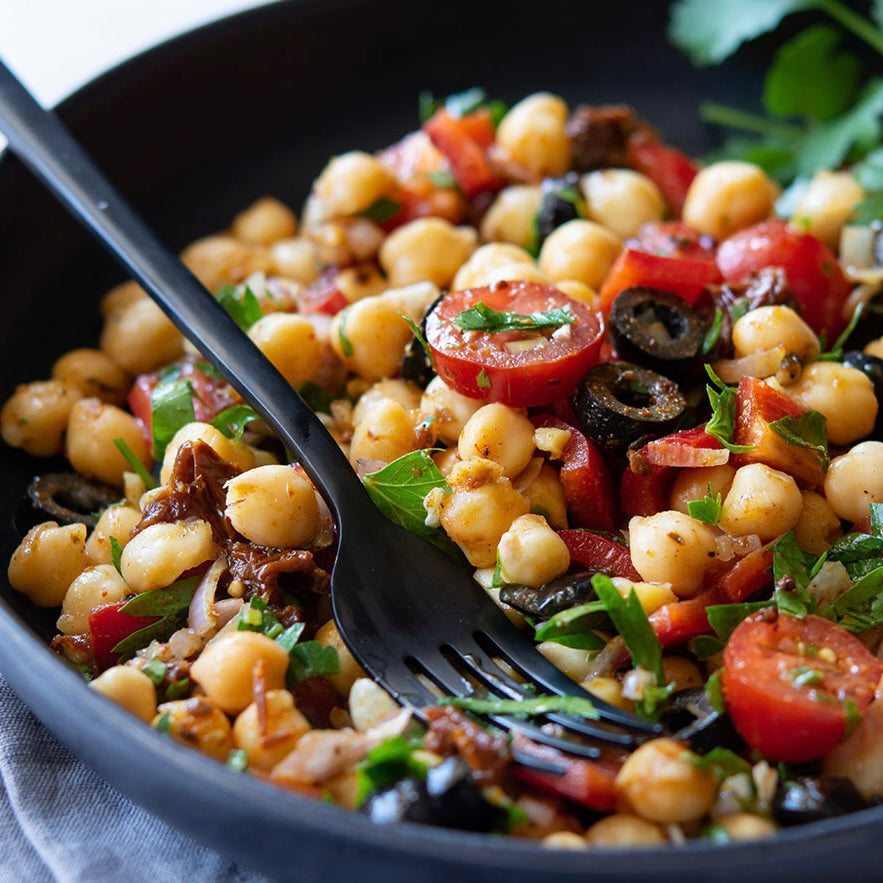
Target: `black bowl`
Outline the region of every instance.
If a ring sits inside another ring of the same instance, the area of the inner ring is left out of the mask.
[[[664,3],[574,3],[569,0],[499,4],[450,0],[436,4],[399,0],[378,4],[348,0],[305,0],[260,8],[183,36],[130,61],[87,86],[61,105],[60,114],[113,180],[174,248],[220,227],[255,197],[269,192],[297,206],[328,156],[354,147],[377,149],[416,125],[416,95],[422,87],[441,95],[477,84],[510,101],[541,87],[559,93],[571,103],[627,101],[689,151],[709,144],[695,112],[702,97],[746,105],[759,90],[761,64],[745,52],[725,69],[699,73],[666,45]],[[45,647],[57,613],[34,609],[3,580],[0,589],[0,670],[30,707],[72,750],[114,785],[160,817],[213,847],[272,875],[305,879],[386,879],[400,871],[409,880],[526,880],[548,875],[561,880],[719,880],[827,879],[847,866],[855,877],[876,875],[883,859],[883,808],[785,832],[771,842],[720,848],[692,842],[687,848],[628,852],[561,853],[540,849],[528,843],[413,826],[377,828],[358,816],[237,775],[157,734],[93,692]],[[97,297],[122,275],[11,156],[0,160],[0,274],[5,330],[0,365],[0,401],[20,382],[47,376],[53,359],[68,348],[93,344],[99,331]],[[4,448],[0,486],[0,558],[8,559],[20,536],[15,516],[31,473],[52,468]]]

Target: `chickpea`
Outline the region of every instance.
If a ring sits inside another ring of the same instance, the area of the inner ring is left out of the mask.
[[[586,199],[589,217],[610,230],[619,237],[624,238],[637,235],[643,224],[663,219],[666,209],[665,201],[657,186],[645,175],[626,169],[604,169],[583,175],[580,184]]]
[[[591,668],[593,658],[595,654],[589,651],[573,647],[569,647],[559,643],[550,641],[545,641],[537,644],[536,649],[549,661],[569,677],[578,682],[584,680],[588,675]]]
[[[165,485],[169,483],[179,450],[185,443],[201,441],[210,446],[219,457],[239,470],[244,471],[252,468],[256,465],[255,456],[249,448],[240,442],[226,438],[219,430],[210,424],[195,421],[184,426],[176,432],[167,446],[160,473],[160,482]]]
[[[370,408],[355,428],[350,446],[350,461],[355,464],[359,459],[374,459],[389,462],[418,448],[415,430],[415,420],[412,414],[398,402],[391,399],[383,399]]]
[[[682,213],[683,220],[697,232],[710,235],[720,241],[741,229],[770,217],[780,189],[758,166],[740,161],[722,161],[711,164],[700,170],[689,187]]]
[[[131,505],[112,505],[103,511],[95,527],[87,540],[85,548],[87,556],[92,564],[110,564],[112,560],[112,550],[111,537],[117,540],[122,548],[128,543],[132,531],[141,519],[141,512]]]
[[[497,547],[500,539],[516,518],[527,513],[528,507],[527,499],[513,489],[498,463],[480,458],[471,458],[456,464],[447,477],[453,492],[443,496],[440,506],[440,521],[449,537],[460,546],[470,563],[475,567],[490,567],[495,565]]]
[[[582,682],[581,686],[595,697],[625,711],[634,711],[634,702],[623,696],[621,683],[616,678],[597,676]]]
[[[270,248],[270,270],[307,286],[317,279],[320,271],[320,263],[318,258],[316,245],[308,239],[302,238],[286,238],[274,242]]]
[[[402,286],[429,280],[441,288],[450,284],[459,268],[476,248],[478,235],[472,227],[457,227],[440,218],[419,218],[398,228],[387,237],[380,249],[379,262],[393,286]]]
[[[249,337],[280,372],[290,385],[296,388],[308,380],[312,380],[318,370],[321,361],[322,347],[312,323],[303,316],[286,313],[273,313],[264,316],[251,326],[248,332]]]
[[[152,300],[138,300],[129,306],[108,316],[100,338],[100,349],[121,369],[131,375],[152,371],[178,358],[184,352],[184,337]]]
[[[586,304],[594,309],[597,308],[599,297],[597,291],[579,280],[569,279],[555,281],[555,287],[563,293],[573,300]]]
[[[383,293],[388,288],[387,281],[376,267],[372,264],[362,264],[342,270],[335,278],[335,285],[348,302],[352,303],[367,297]]]
[[[478,274],[474,277],[473,286],[495,286],[500,283],[516,281],[532,281],[546,285],[550,285],[552,281],[547,274],[534,264],[528,264],[521,262],[517,262],[498,266]]]
[[[758,535],[763,543],[770,541],[794,527],[799,518],[803,503],[803,497],[793,478],[787,474],[761,463],[753,463],[740,467],[735,473],[731,487],[723,501],[719,521],[720,528],[735,536]]]
[[[331,159],[314,184],[314,194],[319,204],[321,217],[326,219],[356,215],[368,208],[379,199],[391,193],[395,185],[395,178],[392,172],[375,157],[361,151],[351,151]]]
[[[269,690],[265,697],[265,726],[261,726],[257,705],[253,701],[237,716],[233,726],[233,735],[236,747],[246,752],[250,767],[267,772],[292,751],[302,735],[311,729],[310,724],[301,712],[296,708],[294,698],[287,689]]]
[[[108,669],[89,683],[89,687],[122,707],[142,720],[149,723],[156,716],[157,704],[156,689],[149,677],[135,667],[117,665]]]
[[[237,239],[253,244],[268,245],[296,234],[297,224],[295,215],[290,209],[277,199],[267,196],[258,200],[234,218],[232,225],[232,233]]]
[[[732,336],[736,358],[764,351],[783,345],[789,353],[794,353],[803,362],[810,361],[818,355],[820,348],[817,336],[801,317],[790,307],[778,305],[759,306],[747,312],[736,322],[733,328]]]
[[[515,265],[521,265],[532,268],[534,264],[533,258],[525,249],[515,244],[494,242],[483,245],[477,248],[457,272],[451,285],[451,290],[456,291],[488,284],[482,280],[501,267],[509,267]]]
[[[841,230],[849,219],[856,205],[865,199],[865,192],[852,173],[818,170],[801,195],[793,211],[791,222],[824,241],[831,249],[836,250],[839,243]]]
[[[221,635],[211,641],[191,666],[191,675],[203,689],[211,702],[227,713],[237,714],[252,703],[253,673],[256,665],[262,661],[267,692],[283,689],[290,656],[279,643],[257,632],[245,631],[232,631]]]
[[[535,237],[534,220],[543,197],[540,186],[516,185],[505,188],[499,193],[482,220],[480,228],[481,238],[487,242],[510,242],[525,248],[531,248]]]
[[[388,693],[374,681],[366,677],[360,677],[354,681],[349,692],[348,706],[354,728],[361,732],[366,732],[394,714],[398,711],[398,706]]]
[[[534,451],[534,426],[522,412],[499,403],[492,403],[480,407],[468,420],[460,434],[458,445],[459,456],[464,460],[476,456],[492,460],[500,464],[506,477],[511,478],[521,473],[529,463]]]
[[[802,491],[803,503],[799,519],[792,529],[800,548],[815,555],[820,555],[828,550],[831,546],[843,533],[839,518],[827,499],[814,491]]]
[[[641,818],[661,824],[676,824],[699,820],[709,812],[717,791],[717,780],[710,771],[698,768],[687,760],[690,754],[681,743],[667,738],[659,738],[643,743],[626,760],[616,778],[616,789],[622,803]]]
[[[521,167],[530,179],[538,181],[544,178],[564,174],[570,166],[571,152],[570,143],[566,130],[568,111],[566,103],[560,98],[548,93],[536,93],[525,98],[510,109],[500,122],[496,134],[496,145],[508,160]]]
[[[798,381],[786,390],[789,396],[803,408],[817,410],[825,416],[828,439],[833,445],[844,445],[865,437],[873,430],[878,409],[878,404],[872,382],[863,371],[835,362],[820,361],[807,365]]]
[[[315,638],[322,646],[333,647],[337,654],[339,663],[339,673],[332,675],[327,675],[328,679],[339,693],[343,696],[347,696],[357,678],[364,678],[366,674],[347,647],[342,638],[333,619],[331,619],[318,629]]]
[[[215,292],[226,284],[238,284],[256,271],[269,271],[274,266],[270,251],[264,247],[241,241],[231,236],[216,235],[200,239],[188,246],[181,255],[181,259],[209,291]],[[164,365],[168,358],[160,363]]]
[[[89,565],[85,550],[86,526],[78,523],[59,527],[56,522],[48,521],[34,526],[25,536],[13,554],[8,567],[8,578],[12,587],[29,598],[36,606],[49,607],[60,605],[72,581]]]
[[[62,453],[65,432],[72,409],[82,394],[76,386],[53,380],[35,382],[19,385],[0,411],[0,431],[4,440],[10,446],[22,449],[33,456],[53,456]]]
[[[643,579],[648,581],[669,583],[674,593],[680,597],[689,597],[701,587],[705,572],[716,556],[716,545],[713,533],[708,526],[682,513],[674,511],[663,511],[647,517],[634,516],[629,523],[630,546],[632,562]]]
[[[204,520],[197,518],[189,518],[184,521],[172,522],[159,522],[148,526],[129,541],[121,554],[121,570],[123,578],[134,591],[143,592],[169,586],[186,571],[215,557],[211,526]]]
[[[239,474],[226,483],[226,503],[225,514],[235,529],[249,540],[259,545],[283,548],[299,548],[309,545],[317,534],[319,526],[319,508],[315,492],[310,482],[293,467],[286,465],[263,465]]]
[[[544,462],[539,472],[521,492],[530,503],[531,511],[543,515],[551,527],[557,530],[566,529],[567,525],[566,501],[563,488],[557,470],[550,464]]]
[[[153,726],[164,720],[168,727],[168,734],[181,743],[223,763],[234,746],[230,722],[224,713],[203,696],[194,698],[163,703],[157,709],[158,714],[153,721]]]
[[[542,515],[528,514],[517,517],[500,539],[497,552],[504,581],[538,588],[566,572],[570,565],[570,555],[566,545]]]
[[[838,517],[844,520],[855,522],[869,515],[871,503],[883,502],[883,442],[867,441],[855,446],[844,454],[832,460],[824,481],[825,497]]]
[[[750,812],[740,812],[722,816],[716,820],[717,825],[724,829],[732,842],[742,842],[768,838],[776,833],[777,827],[771,820]]]
[[[672,655],[665,655],[663,659],[664,680],[665,684],[675,682],[674,692],[690,688],[704,686],[705,679],[694,662],[684,657]]]
[[[364,420],[375,405],[384,400],[392,400],[403,406],[407,410],[415,410],[419,407],[421,396],[421,390],[417,385],[408,381],[397,379],[388,379],[377,382],[360,397],[353,411],[352,418],[353,426],[356,426]]]
[[[592,221],[576,219],[562,224],[546,238],[539,255],[539,267],[555,282],[566,280],[575,280],[595,289],[599,287],[622,248],[620,239],[608,228]]]
[[[89,616],[96,607],[119,601],[131,592],[130,588],[110,563],[87,567],[72,580],[64,595],[61,614],[56,625],[60,632],[69,635],[89,633]]]
[[[138,459],[148,468],[153,461],[140,426],[132,415],[113,405],[109,405],[96,398],[86,398],[77,402],[71,411],[66,438],[66,455],[72,466],[79,472],[93,476],[121,488],[123,484],[123,474],[130,469],[127,461],[113,441],[118,438],[122,438]]]
[[[53,379],[78,388],[84,397],[97,397],[108,403],[119,404],[124,400],[130,384],[127,375],[101,350],[82,348],[70,351],[54,362],[52,370]]]
[[[109,290],[103,297],[100,304],[101,314],[105,319],[112,314],[122,310],[137,301],[148,299],[148,295],[140,285],[133,280],[129,280]]]
[[[670,496],[670,508],[687,515],[689,502],[703,500],[709,493],[709,484],[711,488],[710,496],[715,497],[720,493],[722,498],[727,495],[736,469],[728,463],[716,466],[706,467],[686,468],[679,471],[675,479]]]
[[[424,413],[435,417],[435,426],[440,440],[449,445],[457,443],[460,435],[467,422],[482,406],[482,402],[463,395],[448,387],[441,377],[436,376],[430,382],[424,392],[420,402],[420,410]]]
[[[331,327],[330,342],[333,349],[349,370],[369,381],[379,380],[397,373],[404,349],[413,335],[407,323],[400,315],[401,307],[392,299],[380,295],[362,299],[335,316]]]
[[[591,846],[630,847],[653,846],[657,844],[664,843],[667,839],[659,826],[637,816],[627,813],[617,813],[602,818],[591,826],[584,837]]]

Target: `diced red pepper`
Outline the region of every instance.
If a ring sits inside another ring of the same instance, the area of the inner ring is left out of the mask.
[[[680,217],[688,189],[699,169],[697,163],[680,150],[657,141],[650,140],[637,133],[629,138],[626,147],[629,164],[636,170],[650,178],[657,186],[666,200],[674,216]]]
[[[450,164],[455,178],[463,193],[470,198],[480,193],[499,189],[505,182],[494,174],[485,154],[486,149],[493,139],[493,129],[488,115],[475,120],[475,113],[458,118],[453,117],[442,107],[424,125],[424,129],[434,144],[445,156]],[[487,126],[490,126],[490,141],[487,137]]]
[[[123,640],[135,632],[156,622],[160,617],[151,617],[131,616],[120,611],[127,602],[121,601],[96,608],[89,616],[89,629],[91,634],[93,652],[97,666],[102,671],[116,664],[119,656],[112,649]]]
[[[771,428],[770,424],[787,416],[796,417],[806,412],[784,393],[757,378],[743,376],[739,382],[736,412],[736,423],[733,442],[739,445],[751,445],[751,450],[736,455],[734,459],[737,465],[760,463],[791,475],[802,485],[812,487],[820,486],[824,480],[824,473],[818,455],[811,449],[793,445]]]
[[[674,293],[690,304],[695,303],[706,286],[721,279],[720,273],[714,261],[659,256],[627,247],[619,255],[602,283],[599,308],[604,314],[608,314],[615,298],[623,290],[637,286],[644,286]]]
[[[618,767],[613,765],[575,757],[548,746],[538,744],[516,735],[513,740],[514,747],[523,753],[558,766],[565,771],[560,775],[542,772],[523,766],[516,766],[513,771],[520,780],[541,790],[570,800],[600,812],[609,812],[616,808],[617,798],[615,783]]]
[[[640,576],[632,563],[628,549],[624,544],[592,531],[571,529],[558,531],[558,535],[563,539],[568,548],[572,561],[590,569],[606,572],[610,575],[640,581]]]
[[[564,450],[560,477],[572,526],[609,531],[617,530],[619,522],[619,511],[608,466],[599,447],[573,426],[551,415],[540,415],[533,418],[535,427],[546,427],[570,431],[570,440]]]
[[[628,468],[624,471],[621,482],[620,495],[622,512],[629,516],[648,516],[660,511],[669,509],[669,497],[676,475],[676,470],[666,466],[646,464],[640,473]]]
[[[337,267],[330,267],[321,274],[318,279],[300,293],[298,297],[298,306],[303,313],[323,313],[331,316],[335,315],[347,306],[349,302],[341,290],[335,285],[335,280],[339,271]]]

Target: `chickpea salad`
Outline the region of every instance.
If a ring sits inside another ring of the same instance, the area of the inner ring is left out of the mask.
[[[723,842],[768,837],[783,827],[859,810],[883,797],[883,699],[877,699],[883,634],[883,336],[878,297],[883,286],[881,224],[861,215],[870,196],[854,166],[816,172],[783,218],[780,186],[761,166],[742,160],[697,161],[667,143],[626,105],[575,106],[542,91],[508,107],[475,88],[443,99],[421,95],[421,126],[384,150],[336,155],[320,172],[300,215],[270,196],[244,209],[226,230],[188,245],[181,258],[320,417],[383,514],[449,551],[548,659],[587,690],[587,699],[441,700],[415,718],[363,672],[335,629],[328,597],[337,536],[327,505],[258,418],[133,281],[115,287],[100,301],[104,324],[98,347],[72,350],[54,362],[50,379],[21,384],[0,411],[3,440],[37,457],[65,456],[74,472],[42,474],[29,487],[32,520],[8,566],[9,583],[39,607],[60,607],[54,648],[100,692],[164,734],[242,773],[361,812],[379,824],[406,821],[532,838],[559,848],[678,844],[697,837]],[[549,761],[557,773],[517,765],[511,738],[480,717],[501,710],[537,719],[554,709],[592,715],[591,695],[661,723],[668,735],[586,759],[516,737],[520,751]]]

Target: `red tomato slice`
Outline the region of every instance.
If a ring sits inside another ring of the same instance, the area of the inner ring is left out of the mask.
[[[550,427],[569,431],[572,435],[563,453],[563,463],[560,470],[560,477],[572,525],[581,528],[593,528],[606,531],[615,531],[619,524],[619,511],[608,466],[599,447],[573,426],[551,415],[540,415],[533,418],[535,427]]]
[[[726,281],[741,282],[751,274],[769,266],[778,266],[784,269],[790,288],[802,307],[802,318],[818,333],[824,331],[830,345],[845,325],[842,313],[843,306],[851,290],[851,286],[830,249],[815,236],[794,229],[782,220],[768,220],[740,231],[724,241],[718,249],[717,264]]]
[[[628,548],[620,542],[591,531],[590,530],[558,530],[558,534],[568,548],[572,561],[589,569],[601,571],[613,576],[623,577],[635,581],[642,581],[632,562]]]
[[[724,650],[723,690],[727,708],[736,729],[749,746],[770,759],[790,763],[802,763],[822,757],[839,743],[846,731],[848,702],[860,713],[872,700],[883,670],[883,664],[854,636],[830,621],[811,615],[802,620],[772,611],[762,611],[745,620],[734,630]]]
[[[688,189],[698,171],[699,167],[697,163],[680,150],[656,141],[648,140],[639,134],[629,138],[626,147],[629,164],[636,170],[650,178],[657,186],[668,203],[673,215],[680,217]]]
[[[461,118],[451,117],[443,107],[435,113],[433,117],[424,124],[424,129],[437,149],[447,158],[459,186],[467,197],[473,197],[479,193],[500,188],[505,182],[494,174],[484,152],[493,139],[493,129],[488,115],[468,115]],[[488,141],[488,126],[490,137]]]
[[[637,286],[644,286],[674,293],[692,305],[696,302],[706,285],[720,280],[720,273],[714,261],[659,256],[627,247],[619,255],[605,278],[600,291],[600,310],[607,315],[617,295],[625,289]]]
[[[714,243],[711,237],[699,234],[682,221],[668,221],[664,222],[648,222],[641,227],[636,238],[628,240],[626,246],[637,250],[664,257],[711,261],[715,259]]]
[[[518,281],[449,293],[427,317],[425,337],[432,351],[435,369],[445,382],[459,393],[479,400],[500,402],[515,407],[546,405],[570,395],[586,372],[597,363],[605,329],[602,317],[583,304],[572,300],[552,287],[533,282]],[[464,331],[452,323],[455,318],[480,302],[495,310],[524,314],[568,307],[575,318],[567,334],[555,338],[546,333]],[[536,346],[522,347],[532,337],[536,338]]]
[[[96,608],[89,616],[89,628],[91,635],[93,652],[98,668],[102,671],[116,664],[118,660],[118,654],[112,652],[113,648],[121,641],[137,631],[157,621],[160,617],[140,617],[132,616],[119,612],[127,601],[122,601]]]

